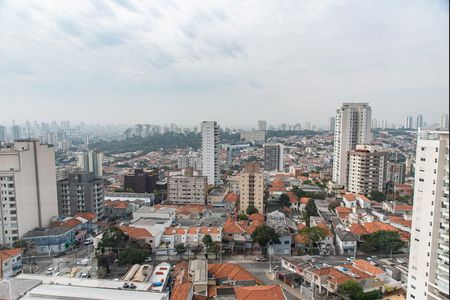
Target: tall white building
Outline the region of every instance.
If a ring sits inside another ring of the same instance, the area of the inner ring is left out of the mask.
[[[413,117],[411,116],[407,116],[405,120],[405,123],[404,128],[407,129],[413,129]]]
[[[416,166],[414,200],[412,222],[407,298],[408,300],[431,299],[448,299],[449,295],[449,156],[449,131],[419,131],[416,154]]]
[[[201,123],[202,145],[202,174],[208,178],[208,184],[216,184],[219,178],[219,169],[218,165],[219,155],[219,127],[216,121],[205,121]]]
[[[440,122],[440,128],[441,130],[448,129],[449,129],[449,121],[448,114],[445,113],[441,115]]]
[[[267,121],[263,120],[258,120],[258,130],[261,131],[266,131],[267,129]]]
[[[85,172],[95,173],[94,174],[94,176],[99,177],[99,176],[103,176],[103,153],[97,150],[91,150],[78,156],[78,164],[79,168]]]
[[[337,109],[335,121],[334,147],[333,166],[333,181],[342,185],[346,185],[347,178],[348,158],[348,151],[353,150],[360,144],[370,144],[372,139],[371,128],[371,122],[372,110],[368,103],[344,103],[341,107]]]
[[[423,115],[419,114],[420,115],[417,115],[416,123],[416,127],[417,129],[422,128],[424,128]]]
[[[27,140],[25,141],[17,141],[11,148],[7,148],[0,150],[0,198],[1,202],[0,211],[1,218],[0,223],[0,245],[10,245],[15,241],[19,239],[27,232],[37,227],[44,227],[49,226],[52,218],[58,215],[58,208],[55,163],[55,156],[53,148],[46,145],[42,145],[34,140]]]

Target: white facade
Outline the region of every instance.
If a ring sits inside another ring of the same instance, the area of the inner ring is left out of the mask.
[[[448,132],[419,131],[416,155],[416,168],[414,201],[412,222],[407,299],[448,299],[449,295],[449,175],[449,136]]]
[[[4,149],[0,150],[0,196],[1,200],[0,213],[1,217],[0,224],[0,245],[10,245],[15,241],[19,239],[27,232],[37,227],[44,227],[49,226],[52,218],[58,215],[57,189],[56,184],[55,156],[53,148],[46,145],[41,145],[36,140],[17,141],[12,148]]]
[[[371,128],[371,119],[372,111],[370,106],[366,103],[344,103],[337,111],[335,121],[334,149],[333,164],[333,182],[346,186],[347,176],[348,151],[353,150],[360,144],[370,144],[372,139]]]
[[[202,141],[202,174],[208,178],[208,184],[212,185],[216,184],[219,178],[219,169],[218,165],[219,155],[219,128],[216,121],[205,121],[201,123]]]
[[[103,176],[103,153],[96,150],[91,150],[86,153],[81,154],[78,158],[78,166],[85,172],[90,172],[95,174],[93,175],[97,177],[99,176]]]

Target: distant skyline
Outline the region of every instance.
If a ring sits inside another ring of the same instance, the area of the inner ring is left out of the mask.
[[[0,0],[0,124],[10,125],[13,118],[18,123],[37,120],[67,120],[92,124],[136,123],[197,125],[203,120],[217,120],[220,125],[229,127],[256,126],[257,119],[267,120],[269,124],[307,122],[324,126],[343,102],[368,102],[372,106],[374,119],[402,125],[406,116],[422,114],[427,122],[438,122],[441,114],[449,111],[449,9],[447,0],[376,1],[342,0],[309,1],[287,0],[244,1],[170,0],[135,1],[131,0],[101,1]]]

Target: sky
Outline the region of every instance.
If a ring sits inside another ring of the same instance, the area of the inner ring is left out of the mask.
[[[263,119],[271,123],[305,123],[324,124],[342,102],[370,102],[374,118],[402,124],[407,115],[423,114],[426,121],[438,121],[440,115],[449,110],[449,0],[153,0],[57,0],[0,0],[0,123],[22,122],[26,120],[70,120],[74,122],[109,123],[193,124],[205,120],[217,120],[221,124],[231,126],[256,125],[256,120]]]

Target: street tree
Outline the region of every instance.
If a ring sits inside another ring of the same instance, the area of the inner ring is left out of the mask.
[[[257,227],[251,236],[254,242],[257,242],[262,248],[263,254],[266,255],[267,253],[267,248],[266,246],[270,243],[279,243],[279,237],[278,235],[273,228],[265,224],[262,225]]]

